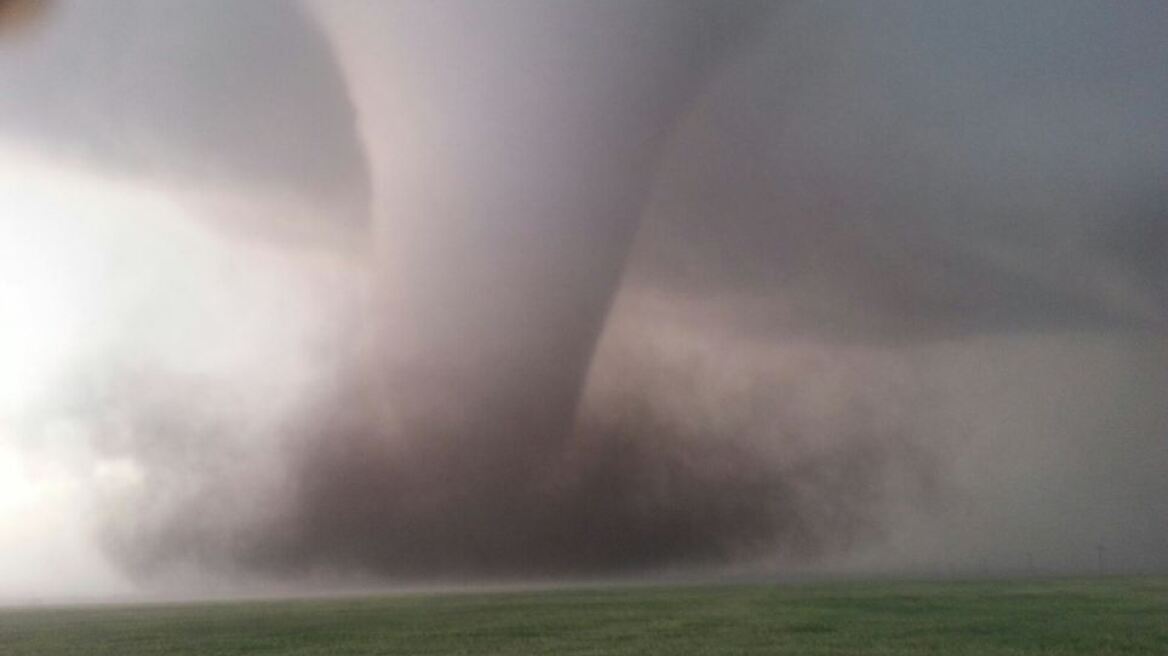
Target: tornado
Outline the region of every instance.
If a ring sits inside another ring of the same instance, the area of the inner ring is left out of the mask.
[[[453,582],[749,572],[867,572],[918,567],[952,569],[957,558],[1009,567],[1010,553],[1039,553],[1066,570],[1084,567],[1072,545],[1122,539],[1133,564],[1163,564],[1162,480],[1168,277],[1164,223],[1166,11],[1158,4],[905,2],[775,3],[656,2],[205,2],[113,0],[99,8],[80,2],[51,2],[0,47],[0,166],[47,189],[65,179],[41,206],[75,217],[61,269],[98,261],[92,348],[79,350],[46,400],[18,415],[20,430],[72,435],[81,489],[92,490],[93,539],[124,574],[143,585],[189,585],[210,575],[228,585]],[[39,235],[13,212],[4,233]]]

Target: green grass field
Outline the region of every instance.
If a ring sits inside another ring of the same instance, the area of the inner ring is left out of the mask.
[[[1032,582],[928,583],[874,583],[582,589],[541,592],[441,595],[317,600],[23,609],[0,610],[0,654],[7,656],[73,654],[195,654],[828,654],[1168,654],[1168,578]]]

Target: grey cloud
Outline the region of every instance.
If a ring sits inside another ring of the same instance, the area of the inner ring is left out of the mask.
[[[1092,3],[909,3],[796,3],[776,13],[769,29],[694,108],[665,161],[633,261],[630,283],[705,297],[737,293],[751,298],[747,329],[885,340],[1074,326],[1163,328],[1168,312],[1164,271],[1164,172],[1168,166],[1168,85],[1161,74],[1168,62],[1161,38],[1168,19],[1161,3],[1128,3],[1104,8]]]
[[[103,3],[65,1],[51,3],[30,33],[0,43],[0,136],[31,145],[44,152],[84,162],[109,174],[138,177],[210,194],[222,189],[252,194],[267,193],[318,205],[329,219],[367,231],[368,181],[363,148],[357,134],[354,111],[327,39],[296,3],[265,0],[256,2],[116,0]]]

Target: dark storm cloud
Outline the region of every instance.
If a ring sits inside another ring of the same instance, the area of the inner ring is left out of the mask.
[[[1163,75],[1168,59],[1162,38],[1168,19],[1163,3],[906,3],[796,3],[777,13],[766,39],[758,39],[689,115],[671,149],[645,223],[630,283],[670,290],[685,298],[737,295],[727,312],[748,331],[793,332],[856,340],[905,340],[982,332],[1118,326],[1164,327],[1167,314],[1164,180],[1168,161],[1168,86]]]

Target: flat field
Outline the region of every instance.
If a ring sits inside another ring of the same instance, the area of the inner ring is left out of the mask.
[[[208,655],[251,654],[877,654],[1068,654],[1168,654],[1168,578],[998,582],[853,583],[677,587],[577,588],[553,591],[425,595],[249,602],[12,609],[0,610],[0,655],[13,656],[173,654]]]

